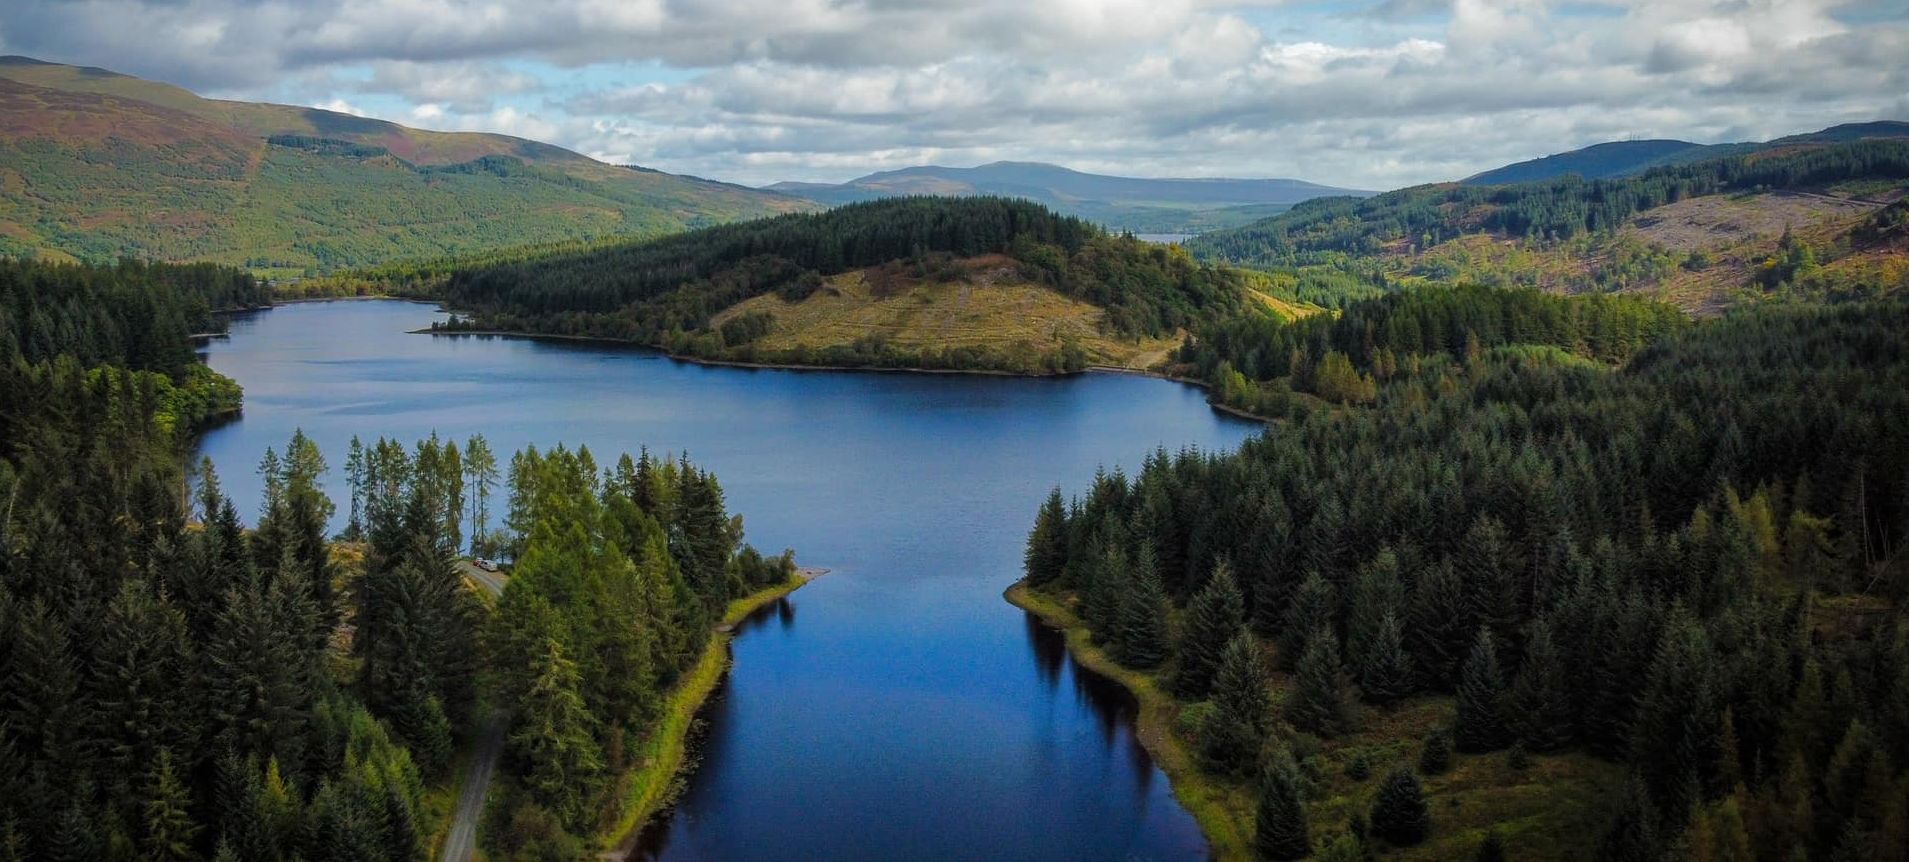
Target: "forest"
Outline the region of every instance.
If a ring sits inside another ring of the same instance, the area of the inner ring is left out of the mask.
[[[1361,381],[1361,397],[1297,405],[1235,454],[1156,451],[1136,476],[1105,472],[1070,502],[1055,490],[1028,535],[1026,584],[1070,604],[1113,658],[1156,677],[1181,703],[1177,728],[1206,771],[1247,801],[1241,820],[1258,856],[1347,859],[1433,841],[1438,857],[1732,860],[1897,859],[1909,852],[1909,634],[1899,610],[1909,591],[1901,550],[1909,525],[1909,301],[1765,307],[1689,324],[1647,303],[1452,288],[1351,305],[1341,319],[1294,327],[1275,339],[1196,347],[1195,361],[1282,375],[1300,366]],[[1509,775],[1543,757],[1547,775],[1618,773],[1576,813],[1589,828],[1480,821],[1491,809],[1446,775],[1499,756]],[[1422,736],[1398,737],[1406,715],[1433,717]]]
[[[1882,139],[1729,157],[1696,163],[1655,168],[1636,176],[1588,181],[1573,175],[1549,181],[1487,186],[1444,184],[1410,187],[1367,198],[1320,198],[1298,204],[1289,212],[1236,229],[1201,235],[1186,244],[1198,257],[1244,265],[1273,267],[1332,262],[1336,255],[1375,255],[1397,244],[1421,251],[1458,236],[1483,232],[1557,243],[1582,234],[1615,229],[1637,212],[1692,197],[1719,193],[1823,186],[1848,179],[1909,179],[1909,141]]]
[[[715,477],[682,458],[626,457],[601,470],[587,449],[516,452],[502,470],[484,440],[355,443],[347,457],[344,513],[325,490],[326,457],[301,433],[259,463],[266,493],[249,528],[208,462],[188,474],[183,465],[192,437],[218,410],[196,409],[178,393],[210,389],[236,408],[238,387],[193,360],[187,337],[209,305],[244,304],[242,273],[218,268],[77,267],[7,264],[8,355],[0,371],[0,678],[0,858],[55,860],[343,860],[423,858],[454,794],[453,753],[471,739],[484,704],[509,704],[504,798],[483,831],[493,858],[579,858],[618,802],[611,790],[635,743],[649,734],[659,696],[699,651],[713,617],[733,597],[791,577],[792,556],[766,557],[745,546]],[[516,560],[512,577],[494,605],[466,586],[454,560],[469,545]]]
[[[1295,394],[1311,395],[1333,404],[1371,403],[1385,382],[1414,375],[1429,358],[1473,359],[1485,349],[1511,345],[1556,347],[1576,356],[1608,363],[1620,362],[1690,323],[1675,307],[1631,295],[1558,296],[1531,289],[1500,289],[1469,285],[1419,287],[1348,304],[1338,315],[1316,315],[1294,321],[1245,317],[1213,323],[1188,338],[1176,356],[1182,370],[1211,383],[1216,401],[1259,414],[1277,416],[1315,404]]]
[[[797,302],[823,287],[823,278],[857,268],[900,262],[925,277],[947,268],[949,260],[1001,253],[1015,259],[1027,279],[1106,309],[1103,329],[1125,337],[1159,336],[1243,311],[1239,274],[1195,263],[1177,250],[1107,234],[1079,219],[1061,216],[1029,202],[996,198],[939,198],[911,197],[852,204],[818,214],[798,214],[704,229],[664,239],[555,252],[529,251],[515,261],[502,254],[452,272],[440,291],[443,299],[470,314],[449,329],[502,330],[628,340],[707,358],[738,358],[749,335],[710,326],[713,316],[740,301],[772,292]],[[990,356],[965,353],[899,355],[873,343],[818,359],[829,364],[989,368]],[[778,361],[749,352],[747,359]]]

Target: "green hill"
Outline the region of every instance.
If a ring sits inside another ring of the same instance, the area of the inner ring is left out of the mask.
[[[1678,140],[1632,140],[1601,143],[1562,153],[1516,163],[1480,173],[1461,181],[1469,185],[1502,185],[1556,179],[1571,174],[1587,179],[1611,179],[1635,175],[1653,168],[1687,164],[1801,144],[1839,143],[1874,138],[1909,138],[1909,124],[1892,120],[1840,125],[1814,132],[1788,136],[1765,142],[1729,143],[1706,145]]]
[[[1288,316],[1305,310],[1258,296],[1263,279],[1243,271],[1197,264],[1180,249],[1112,235],[1029,202],[988,197],[940,198],[911,197],[852,204],[819,214],[800,214],[706,229],[645,242],[547,253],[460,267],[429,289],[471,317],[450,327],[629,340],[700,358],[807,365],[981,369],[1034,373],[1076,370],[1089,364],[1154,366],[1190,327],[1233,316]]]
[[[10,57],[0,59],[0,254],[104,261],[126,256],[166,260],[211,260],[280,275],[312,274],[391,260],[484,252],[508,246],[629,236],[650,237],[723,222],[814,207],[807,201],[705,180],[606,164],[559,147],[502,135],[427,131],[313,108],[204,99],[180,88],[105,71]]]
[[[1652,290],[1691,310],[1712,310],[1750,293],[1795,290],[1824,294],[1892,291],[1909,277],[1897,203],[1909,192],[1909,139],[1838,133],[1840,127],[1758,151],[1648,170],[1632,176],[1588,180],[1575,175],[1511,185],[1438,184],[1401,189],[1365,199],[1330,198],[1304,202],[1286,213],[1240,228],[1201,235],[1185,243],[1202,260],[1264,268],[1296,283],[1294,297],[1331,306],[1417,281],[1529,286],[1564,292]]]

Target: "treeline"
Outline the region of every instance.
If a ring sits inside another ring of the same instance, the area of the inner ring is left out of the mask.
[[[1238,264],[1269,266],[1325,262],[1331,253],[1373,255],[1389,249],[1423,250],[1460,235],[1485,232],[1548,242],[1565,241],[1579,234],[1614,230],[1636,213],[1691,197],[1728,192],[1815,187],[1852,179],[1909,179],[1909,140],[1868,140],[1773,153],[1759,153],[1654,169],[1632,177],[1588,181],[1573,175],[1553,180],[1501,186],[1435,185],[1407,188],[1364,199],[1325,198],[1302,202],[1286,213],[1237,229],[1203,234],[1185,243],[1199,257]]]
[[[788,580],[796,571],[790,551],[769,559],[741,543],[741,519],[728,515],[717,478],[683,460],[622,456],[610,470],[600,470],[587,448],[524,451],[511,460],[509,520],[515,565],[486,638],[490,646],[496,702],[515,709],[506,753],[507,797],[492,809],[486,829],[486,845],[515,859],[579,858],[590,854],[587,837],[614,820],[619,810],[618,777],[639,763],[637,754],[661,712],[664,695],[701,653],[712,627],[730,600]]]
[[[1002,253],[1019,260],[1026,277],[1107,309],[1104,327],[1123,336],[1160,335],[1241,309],[1238,275],[1198,264],[1177,249],[1107,235],[1083,221],[1054,214],[1036,204],[1005,198],[895,198],[851,205],[816,214],[799,214],[704,229],[658,240],[481,264],[452,273],[442,295],[452,305],[475,312],[464,328],[497,329],[630,340],[703,356],[729,358],[739,346],[708,324],[715,314],[745,299],[772,292],[797,302],[822,287],[824,277],[856,268],[907,260],[931,267],[936,258]]]
[[[650,731],[656,705],[729,598],[791,576],[791,555],[767,558],[740,544],[741,520],[727,513],[716,478],[682,460],[626,459],[600,473],[586,450],[524,451],[511,458],[506,530],[489,527],[500,470],[485,441],[355,442],[344,465],[351,497],[341,541],[327,537],[336,508],[322,486],[327,461],[302,433],[260,461],[265,493],[250,530],[206,462],[188,499],[183,459],[189,431],[214,412],[237,408],[237,387],[200,364],[164,374],[191,350],[177,316],[69,316],[76,338],[113,364],[89,365],[69,351],[32,365],[17,354],[0,367],[0,680],[0,860],[318,860],[421,859],[444,812],[425,798],[446,781],[458,740],[472,736],[479,697],[512,710],[507,821],[486,836],[510,850],[585,856],[566,828],[590,832],[610,800],[606,784]],[[468,539],[473,548],[515,556],[517,568],[496,614],[466,586],[454,557]],[[52,282],[113,305],[131,288],[104,270],[51,266]],[[164,303],[217,290],[180,279],[181,292],[147,282]]]
[[[1530,289],[1506,290],[1466,285],[1412,289],[1350,304],[1338,315],[1314,315],[1293,321],[1245,317],[1217,322],[1201,329],[1182,346],[1177,357],[1196,376],[1210,383],[1219,402],[1264,415],[1282,415],[1305,402],[1292,398],[1294,392],[1310,393],[1335,403],[1371,403],[1382,384],[1402,376],[1412,376],[1428,357],[1476,358],[1483,350],[1504,345],[1544,345],[1607,363],[1623,362],[1646,346],[1689,325],[1686,317],[1673,306],[1629,296],[1562,297]]]
[[[1616,370],[1553,348],[1513,345],[1453,357],[1448,345],[1379,389],[1374,407],[1297,416],[1231,455],[1154,453],[1138,476],[1103,475],[1071,506],[1056,492],[1042,509],[1027,546],[1027,579],[1036,589],[1078,595],[1080,612],[1120,660],[1160,670],[1189,706],[1192,737],[1211,771],[1247,778],[1260,795],[1256,845],[1271,859],[1307,856],[1324,824],[1309,824],[1305,769],[1293,756],[1410,697],[1451,697],[1456,717],[1425,740],[1418,765],[1400,764],[1350,835],[1381,847],[1415,843],[1440,827],[1414,775],[1450,769],[1451,751],[1585,752],[1627,766],[1632,789],[1613,802],[1604,834],[1582,836],[1585,859],[1897,859],[1909,852],[1909,633],[1901,613],[1909,582],[1900,550],[1909,529],[1909,303],[1760,309],[1669,331]],[[1268,666],[1292,673],[1274,698]]]
[[[196,359],[187,335],[223,328],[210,311],[269,305],[269,292],[244,271],[210,264],[167,264],[124,261],[114,266],[67,265],[0,258],[0,363],[44,363],[64,354],[89,367],[108,365],[158,372],[179,381]]]

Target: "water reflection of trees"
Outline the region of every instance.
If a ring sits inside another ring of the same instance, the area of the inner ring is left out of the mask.
[[[1153,771],[1150,758],[1134,736],[1134,726],[1138,713],[1138,704],[1132,693],[1120,684],[1080,664],[1068,651],[1064,632],[1047,625],[1032,613],[1025,613],[1027,639],[1040,682],[1051,692],[1059,691],[1064,666],[1077,704],[1085,704],[1093,716],[1104,746],[1111,748],[1119,743],[1130,759],[1138,791],[1143,797],[1147,791]]]

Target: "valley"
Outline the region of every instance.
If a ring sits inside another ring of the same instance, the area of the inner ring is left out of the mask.
[[[0,862],[439,862],[1024,860],[1890,862],[1909,858],[1909,145],[1897,54],[1909,23],[1859,4],[1369,4],[827,4],[807,6],[442,3],[427,7],[20,0],[0,14]]]

